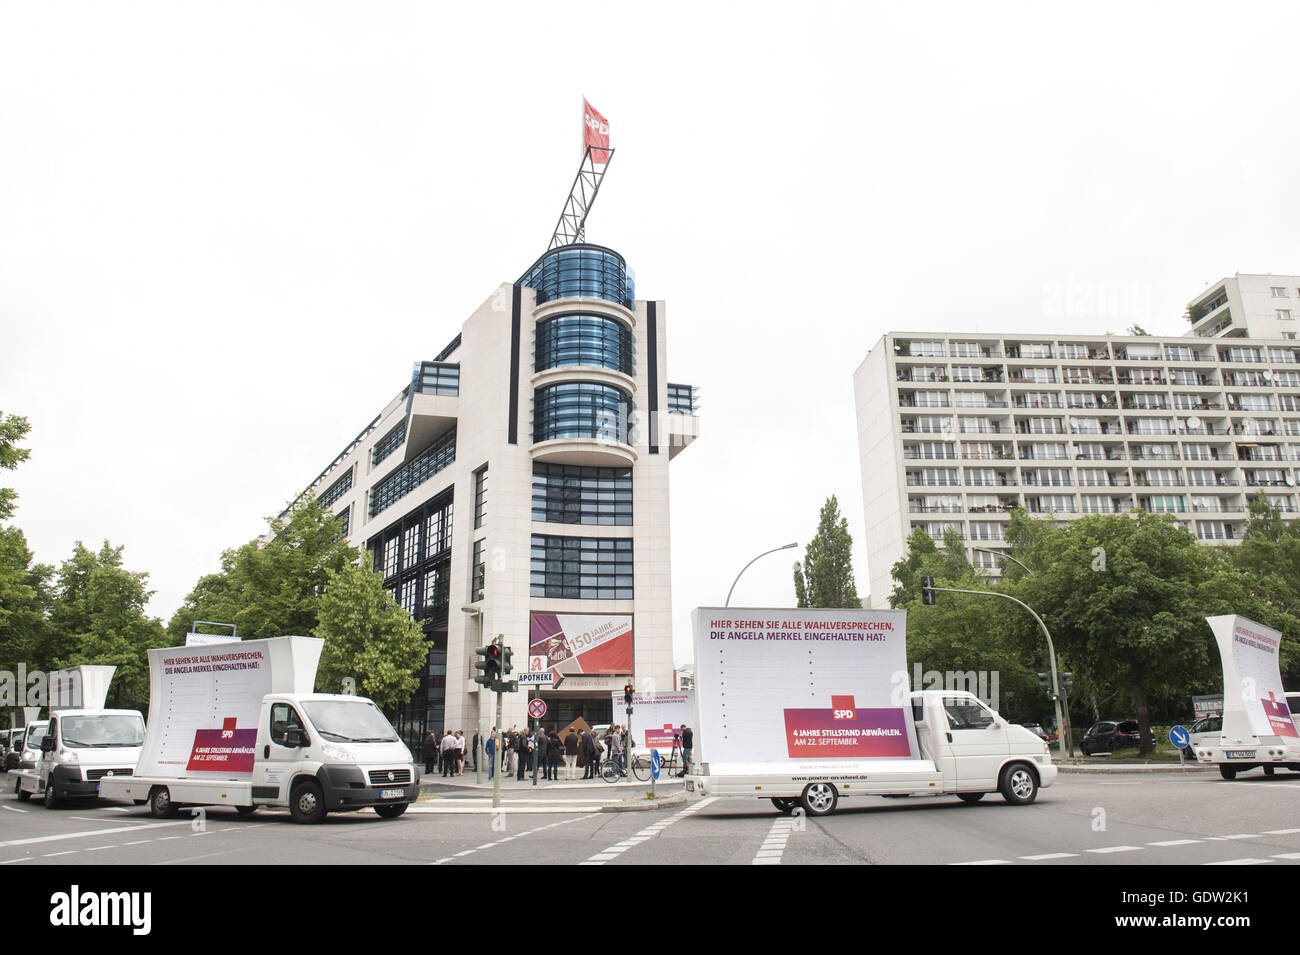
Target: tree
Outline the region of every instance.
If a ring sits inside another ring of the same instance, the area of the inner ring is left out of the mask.
[[[294,634],[311,635],[318,625],[318,602],[331,574],[361,560],[361,553],[343,538],[338,520],[308,494],[293,505],[288,514],[270,521],[271,533],[266,539],[252,541],[222,554],[222,572],[201,578],[167,626],[174,643],[181,643],[192,620],[201,619],[235,624],[240,638],[257,639]]]
[[[428,648],[422,629],[383,587],[381,578],[367,567],[349,564],[329,574],[325,590],[318,602],[318,625],[313,633],[325,640],[316,685],[321,692],[338,692],[342,679],[354,677],[364,694],[387,711],[408,700],[420,683],[415,673],[426,661]]]
[[[48,670],[52,662],[51,633],[47,620],[50,605],[53,568],[48,565],[31,563],[33,556],[21,531],[15,527],[2,527],[0,531],[0,668],[14,673],[22,662],[30,670]]]
[[[794,563],[794,581],[798,608],[860,608],[862,603],[857,595],[851,563],[851,551],[852,539],[848,531],[847,520],[840,516],[837,499],[833,494],[821,509],[818,530],[806,549],[803,567]]]
[[[78,540],[72,556],[59,567],[49,622],[55,633],[56,657],[53,662],[54,669],[88,664],[117,666],[108,695],[109,706],[144,709],[147,705],[149,688],[147,650],[167,644],[160,620],[145,615],[145,607],[153,592],[147,589],[148,573],[125,570],[122,560],[123,548],[104,543],[99,553],[92,552]]]
[[[30,456],[30,450],[17,447],[17,443],[25,437],[31,428],[26,417],[0,414],[0,468],[13,470]],[[13,515],[17,494],[13,489],[0,487],[0,520],[6,520]]]

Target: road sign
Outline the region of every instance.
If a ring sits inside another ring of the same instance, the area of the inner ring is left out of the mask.
[[[1169,737],[1171,744],[1176,748],[1181,750],[1187,747],[1190,741],[1190,733],[1186,728],[1180,725],[1175,725],[1170,728]]]
[[[532,699],[528,705],[528,711],[530,716],[534,719],[540,720],[546,715],[547,707],[545,701],[538,699]]]
[[[515,674],[516,682],[526,685],[543,686],[551,686],[554,682],[554,671],[546,671],[544,672],[527,672]]]
[[[662,763],[662,758],[658,749],[652,749],[651,754],[651,770],[652,778],[657,781],[660,775],[660,771]]]

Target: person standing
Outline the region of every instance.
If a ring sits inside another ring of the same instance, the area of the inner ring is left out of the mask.
[[[440,747],[440,741],[435,732],[431,730],[427,735],[424,744],[424,752],[425,774],[430,776],[434,771],[434,767],[438,758]]]
[[[576,763],[579,752],[579,739],[574,729],[570,728],[564,740],[564,757],[566,772],[566,780],[570,781],[576,779]]]
[[[516,734],[515,746],[517,777],[517,781],[524,781],[527,763],[528,751],[531,744],[531,738],[526,731],[521,731]]]
[[[581,737],[582,753],[584,760],[584,780],[593,778],[596,759],[596,739],[589,728],[584,730]]]
[[[496,767],[496,762],[495,758],[496,752],[496,728],[493,726],[492,733],[487,739],[484,746],[484,750],[489,773],[489,781],[493,780]]]
[[[457,742],[455,735],[451,730],[448,730],[441,743],[441,753],[443,762],[442,767],[442,776],[446,777],[450,775],[454,775],[455,757],[455,753]]]
[[[680,727],[679,731],[681,743],[683,762],[683,770],[677,774],[680,777],[685,776],[689,772],[693,748],[693,732],[684,722]]]
[[[463,730],[456,731],[457,745],[455,750],[456,776],[463,776],[465,756],[465,750],[466,742]]]
[[[545,773],[548,740],[539,722],[532,738],[533,748],[533,767],[532,771],[535,777],[539,770]]]
[[[547,780],[558,781],[558,767],[563,751],[563,744],[556,731],[552,729],[547,739],[547,761],[545,765],[547,770]]]
[[[471,750],[473,770],[476,774],[479,772],[479,755],[482,744],[481,734],[477,727],[472,739]]]
[[[615,725],[612,729],[610,740],[610,757],[621,774],[625,771],[623,756],[623,737],[620,725]]]

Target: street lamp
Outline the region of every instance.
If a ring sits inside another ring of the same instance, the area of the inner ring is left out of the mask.
[[[729,606],[732,593],[736,584],[745,571],[754,563],[758,560],[767,555],[782,550],[796,548],[798,542],[794,542],[763,552],[754,558],[742,568],[741,572],[738,574],[729,591],[724,606]]]
[[[476,617],[478,622],[478,639],[476,647],[482,647],[483,623],[483,612],[481,608],[474,606],[462,606],[461,612]],[[476,736],[479,740],[478,747],[483,747],[481,727],[481,707],[483,695],[483,689],[481,688],[477,698],[476,711]],[[477,785],[481,780],[480,755],[479,748],[476,748],[474,753],[475,771],[475,781]]]
[[[988,553],[1010,560],[1023,568],[1029,575],[1034,576],[1034,571],[1022,562],[1009,554],[1002,551],[970,545],[970,550]]]

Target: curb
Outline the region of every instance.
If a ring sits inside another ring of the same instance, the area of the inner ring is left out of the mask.
[[[627,812],[648,811],[666,808],[672,808],[688,804],[685,792],[650,800],[641,799],[634,801],[627,801],[620,803],[601,807],[600,812]]]
[[[1206,773],[1214,771],[1218,767],[1195,763],[1190,763],[1183,766],[1176,764],[1171,765],[1153,764],[1112,764],[1104,766],[1069,765],[1057,765],[1058,774],[1070,773],[1084,775],[1100,775],[1122,773],[1136,774],[1151,773]]]

